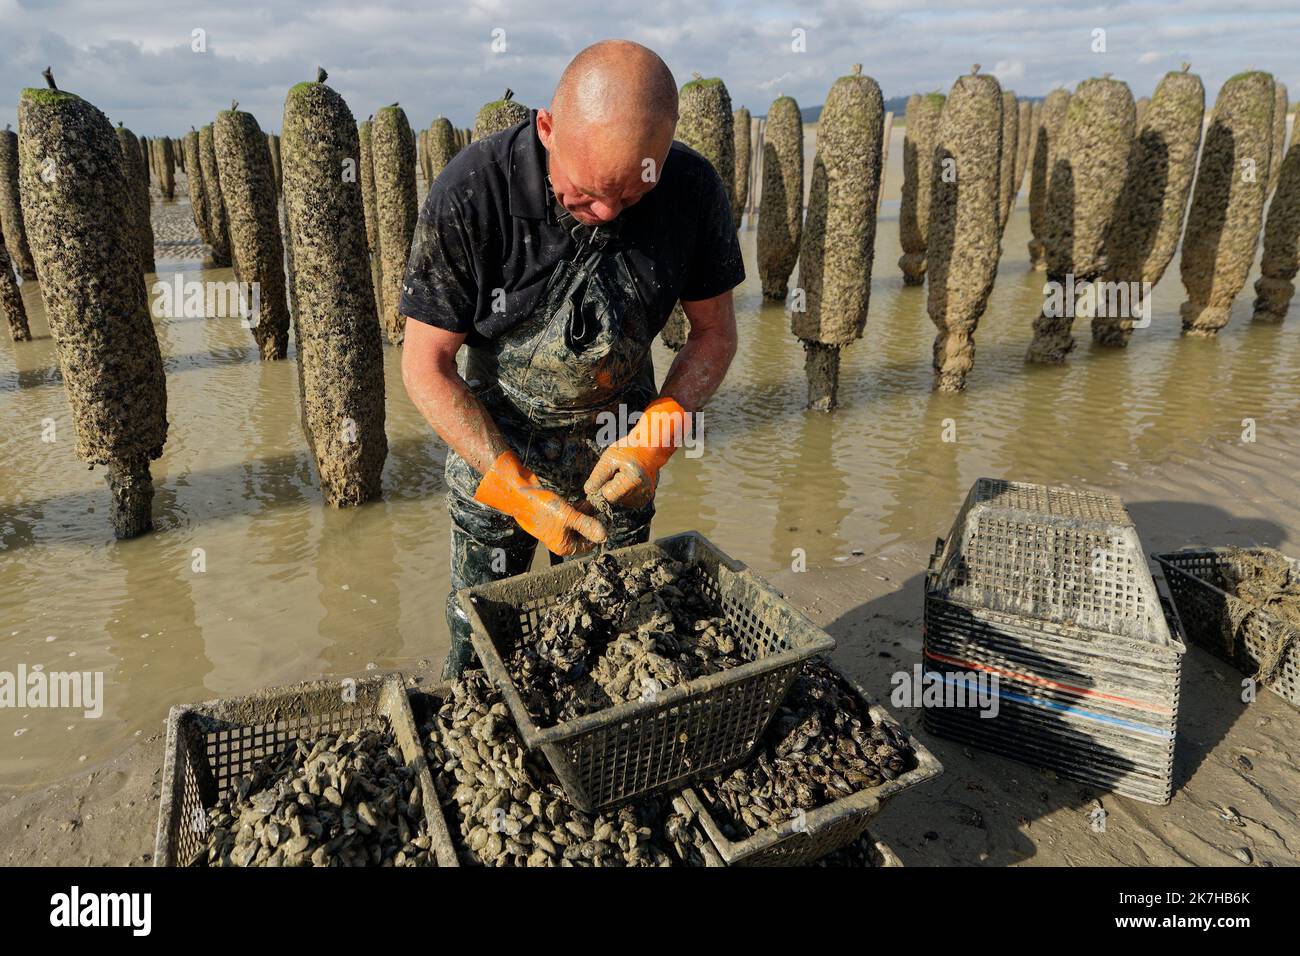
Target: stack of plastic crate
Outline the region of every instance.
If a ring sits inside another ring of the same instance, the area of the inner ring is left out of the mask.
[[[933,733],[1044,768],[1099,788],[1159,804],[1170,800],[1183,647],[1175,615],[1164,610],[1131,519],[1118,497],[984,478],[973,485],[946,541],[939,541],[926,580],[924,655],[927,669],[941,673],[946,687],[985,690],[984,706],[930,706],[925,711],[925,726]]]

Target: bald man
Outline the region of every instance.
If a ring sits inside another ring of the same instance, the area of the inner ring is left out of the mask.
[[[451,519],[451,585],[446,614],[453,644],[443,674],[455,678],[473,660],[468,621],[454,598],[457,589],[527,572],[539,540],[555,562],[603,544],[613,547],[648,541],[658,473],[695,424],[694,417],[721,383],[736,349],[732,290],[745,276],[723,182],[706,159],[672,138],[677,120],[677,86],[665,63],[648,48],[626,41],[604,41],[582,51],[563,72],[549,108],[460,152],[434,181],[418,220],[400,304],[407,323],[402,374],[409,396],[450,449],[445,463]],[[679,300],[690,322],[690,336],[656,390],[650,345]],[[457,371],[457,354],[468,348],[464,377]]]

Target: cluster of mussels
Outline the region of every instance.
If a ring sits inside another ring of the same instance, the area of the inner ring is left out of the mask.
[[[455,682],[421,730],[425,748],[461,860],[469,865],[547,867],[704,865],[707,840],[683,807],[676,809],[666,800],[647,798],[596,814],[583,813],[571,804],[544,759],[526,752],[503,701],[482,672],[476,671]]]
[[[805,661],[754,754],[741,767],[696,786],[696,790],[729,839],[741,839],[764,827],[787,824],[805,812],[893,779],[915,766],[915,754],[905,738],[890,725],[874,722],[853,691],[820,659]]]
[[[327,734],[312,741],[299,739],[277,754],[260,761],[250,774],[236,781],[207,813],[207,860],[210,866],[404,866],[435,865],[416,772],[407,766],[390,730],[363,729],[348,733]]]
[[[584,575],[546,611],[534,636],[518,645],[507,658],[507,667],[532,717],[545,726],[627,702],[652,698],[661,690],[744,663],[738,652],[738,640],[724,617],[700,590],[689,583],[687,565],[668,558],[656,558],[640,566],[622,567],[611,556],[601,554],[588,562]]]

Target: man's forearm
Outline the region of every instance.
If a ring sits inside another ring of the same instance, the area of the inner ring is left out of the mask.
[[[671,396],[689,412],[697,411],[707,403],[724,379],[737,348],[737,338],[731,293],[713,300],[683,305],[691,324],[687,341],[678,353],[670,367],[661,390],[662,395]]]
[[[450,363],[436,357],[425,360],[407,360],[404,355],[403,378],[409,397],[441,439],[482,476],[509,446],[490,415],[458,373],[453,359]]]

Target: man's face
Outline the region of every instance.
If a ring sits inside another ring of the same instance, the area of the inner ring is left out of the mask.
[[[624,210],[634,205],[655,186],[672,141],[672,127],[665,122],[659,130],[648,131],[639,136],[620,135],[606,128],[566,129],[557,135],[554,117],[547,110],[538,110],[538,135],[548,154],[548,169],[553,190],[561,205],[582,224],[593,226],[611,222]]]

